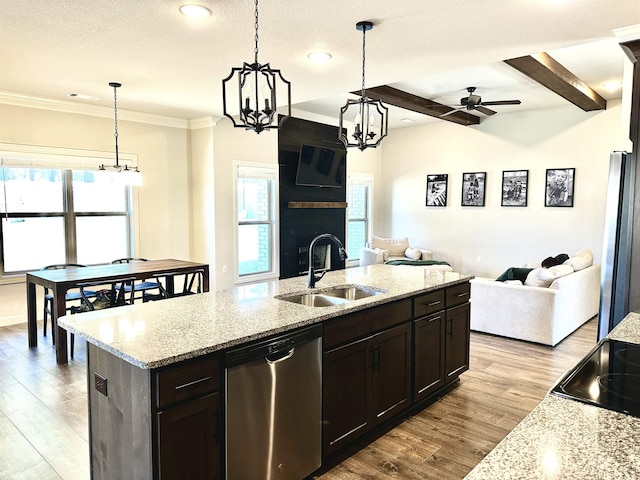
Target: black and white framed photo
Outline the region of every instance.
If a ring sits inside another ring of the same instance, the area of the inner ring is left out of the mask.
[[[485,206],[485,194],[486,172],[474,172],[472,173],[463,173],[462,190],[462,195],[461,206],[475,206],[480,207]]]
[[[435,175],[427,175],[426,205],[427,206],[445,207],[447,203],[447,194],[448,174],[439,174]]]
[[[510,171],[503,171],[502,184],[502,195],[501,206],[527,207],[528,183],[528,170],[514,170]]]
[[[575,168],[561,168],[557,169],[546,169],[545,207],[573,207]]]

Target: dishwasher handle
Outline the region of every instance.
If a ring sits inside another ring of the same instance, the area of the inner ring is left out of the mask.
[[[293,347],[287,351],[281,351],[264,357],[267,363],[271,365],[284,361],[290,358],[294,355],[295,347]]]

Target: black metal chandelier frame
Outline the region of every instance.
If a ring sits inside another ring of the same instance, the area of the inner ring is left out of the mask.
[[[254,131],[258,134],[265,130],[277,129],[284,120],[291,116],[291,84],[283,76],[280,70],[271,68],[269,63],[260,64],[258,60],[259,27],[258,0],[255,0],[255,34],[254,63],[244,62],[242,67],[232,67],[231,73],[222,81],[223,99],[223,109],[224,115],[232,120],[234,127]],[[229,112],[227,104],[227,84],[233,77],[237,77],[238,113],[238,118]],[[275,120],[278,107],[278,84],[280,80],[286,89],[287,97],[286,115],[282,115],[279,122]]]
[[[388,108],[379,100],[375,100],[366,96],[365,83],[366,39],[366,32],[373,28],[373,23],[369,21],[361,21],[356,24],[356,29],[363,33],[362,49],[362,84],[360,98],[356,100],[349,99],[345,105],[341,107],[339,121],[339,138],[347,148],[356,147],[362,151],[368,148],[375,148],[380,144],[383,138],[387,136],[388,124]],[[354,105],[356,112],[353,130],[351,134],[344,126],[344,118]]]

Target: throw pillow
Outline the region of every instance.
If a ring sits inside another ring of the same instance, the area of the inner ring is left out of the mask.
[[[431,260],[433,259],[433,255],[432,251],[424,249],[419,249],[421,253],[421,260]]]
[[[524,283],[526,285],[530,286],[545,287],[549,287],[555,278],[555,274],[548,269],[542,268],[535,268],[528,274]]]
[[[563,276],[568,275],[574,272],[573,266],[565,264],[561,264],[563,265],[557,265],[549,268],[548,270],[554,274],[555,278],[558,278]]]
[[[384,250],[389,250],[389,257],[403,257],[405,254],[405,249],[409,248],[409,244],[408,237],[398,238],[391,238],[379,237],[373,236],[372,240],[372,244],[373,248],[380,248]]]
[[[548,257],[544,260],[541,262],[542,267],[547,268],[554,267],[552,266],[563,264],[563,261],[564,262],[569,259],[569,255],[562,253],[564,254],[558,254],[557,256],[553,257]]]
[[[410,247],[405,250],[404,255],[408,258],[412,260],[417,260],[421,259],[422,253],[419,249]]]
[[[587,249],[584,249],[579,251],[567,260],[563,264],[572,266],[575,271],[578,271],[593,265],[593,255],[591,251]]]
[[[528,274],[534,269],[530,268],[510,267],[497,278],[496,281],[501,281],[505,282],[511,280],[517,280],[521,283],[525,282]]]

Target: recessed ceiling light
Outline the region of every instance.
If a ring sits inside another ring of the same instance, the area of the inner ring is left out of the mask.
[[[100,100],[100,98],[95,96],[86,95],[84,94],[71,92],[71,93],[66,94],[67,97],[70,97],[76,99],[88,100],[92,101],[96,101]]]
[[[312,52],[307,55],[307,56],[312,62],[320,64],[328,62],[332,57],[332,55],[328,53],[324,52]]]
[[[615,90],[621,87],[622,86],[622,82],[617,80],[611,80],[613,81],[608,81],[604,83],[603,82],[603,87],[611,91]]]
[[[402,118],[400,121],[404,123],[414,123],[415,121],[415,120],[408,118]]]
[[[212,13],[210,9],[204,6],[195,4],[185,4],[187,5],[182,5],[179,9],[182,14],[191,18],[204,18],[210,16]]]

